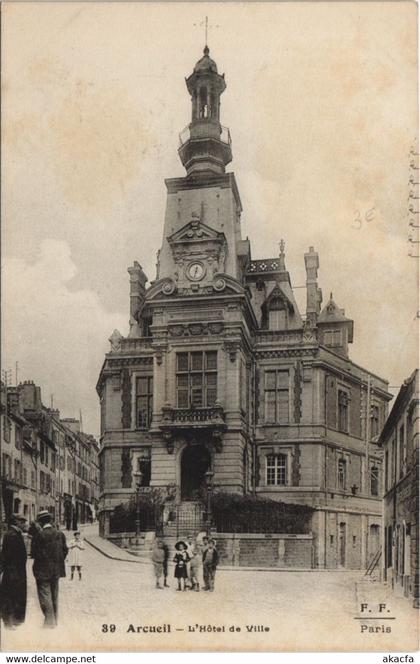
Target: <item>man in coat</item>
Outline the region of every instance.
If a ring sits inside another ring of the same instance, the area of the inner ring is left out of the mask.
[[[64,561],[68,551],[64,535],[56,530],[52,524],[52,518],[48,511],[42,511],[37,515],[37,520],[40,527],[39,531],[35,531],[32,544],[33,572],[36,581],[39,603],[44,616],[44,627],[54,628],[57,624],[58,610],[59,577],[65,577],[65,568]]]
[[[14,514],[9,521],[9,528],[4,537],[0,558],[0,570],[2,574],[2,578],[0,590],[1,614],[5,627],[12,630],[24,622],[26,613],[27,589],[26,564],[27,558],[26,549],[22,534],[26,526],[26,518]]]

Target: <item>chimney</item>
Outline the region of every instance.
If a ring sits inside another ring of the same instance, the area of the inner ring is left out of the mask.
[[[319,266],[319,258],[313,247],[310,247],[308,253],[304,254],[305,265],[307,277],[306,280],[307,298],[306,319],[307,327],[316,327],[318,316],[320,312],[322,299],[322,291],[318,288],[317,279],[317,274]]]
[[[20,392],[24,411],[29,410],[27,411],[39,412],[42,406],[41,399],[41,388],[35,385],[33,381],[28,380],[19,384],[18,388]]]
[[[132,267],[127,268],[130,276],[130,330],[129,337],[136,337],[141,336],[141,331],[138,323],[140,314],[144,304],[146,291],[145,286],[148,279],[141,266],[136,260]]]

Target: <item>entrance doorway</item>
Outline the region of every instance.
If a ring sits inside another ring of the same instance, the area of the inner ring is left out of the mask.
[[[343,522],[339,524],[339,565],[344,568],[346,564],[346,524]]]
[[[198,500],[202,496],[202,492],[205,487],[205,473],[210,469],[210,453],[204,445],[195,445],[191,446],[187,446],[182,453],[181,462],[181,500]]]
[[[368,562],[370,562],[377,553],[380,546],[380,526],[377,524],[371,524],[369,531],[368,554],[368,558],[369,558]]]

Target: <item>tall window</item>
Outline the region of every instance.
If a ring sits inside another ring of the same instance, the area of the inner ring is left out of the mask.
[[[347,471],[346,460],[344,459],[339,459],[338,462],[337,476],[338,482],[338,488],[345,490],[346,488],[347,475]]]
[[[137,429],[147,429],[151,426],[153,403],[153,376],[142,376],[137,378],[136,383],[136,407]]]
[[[371,437],[375,437],[375,436],[379,435],[380,431],[379,430],[380,426],[379,413],[379,406],[374,404],[371,408],[371,416],[370,429]]]
[[[21,465],[19,460],[15,459],[14,462],[14,478],[16,482],[21,482]]]
[[[177,358],[176,390],[177,392],[177,408],[202,407],[210,407],[214,405],[217,397],[217,350],[200,352],[178,353]]]
[[[279,298],[274,298],[271,302],[269,306],[268,319],[268,324],[269,330],[281,330],[286,328],[287,324],[287,314],[285,305],[283,301]]]
[[[2,459],[2,476],[10,478],[11,474],[11,458],[8,454],[3,454]]]
[[[3,433],[5,442],[10,442],[11,432],[11,421],[9,417],[5,415],[3,422]]]
[[[348,425],[349,403],[349,396],[347,392],[343,390],[338,390],[338,430],[342,432],[348,432]]]
[[[326,330],[324,333],[324,344],[329,347],[340,347],[342,344],[342,334],[341,330]]]
[[[266,485],[283,486],[287,484],[287,456],[282,454],[276,454],[266,456]]]
[[[371,495],[374,496],[378,496],[379,494],[379,468],[375,466],[371,466],[370,479],[370,483]]]
[[[289,371],[285,370],[269,370],[265,372],[265,421],[280,423],[289,421]]]
[[[141,456],[138,457],[137,462],[137,469],[142,473],[141,480],[141,487],[150,486],[151,472],[151,449],[147,448],[146,450],[142,451]]]
[[[399,430],[399,479],[403,477],[404,472],[405,460],[405,449],[404,445],[405,437],[405,429],[403,424]]]
[[[15,445],[16,449],[20,450],[22,446],[22,430],[21,428],[16,426],[15,429]]]

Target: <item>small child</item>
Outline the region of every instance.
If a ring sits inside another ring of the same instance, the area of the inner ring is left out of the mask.
[[[175,563],[174,575],[178,582],[178,586],[177,591],[186,590],[187,568],[187,564],[190,559],[187,552],[187,546],[184,541],[180,541],[175,544],[175,548],[177,551],[173,559]]]
[[[197,593],[200,589],[200,585],[199,582],[200,572],[202,565],[202,558],[203,554],[202,551],[202,547],[196,542],[193,552],[190,564],[190,570],[191,590],[195,590]]]
[[[74,538],[70,541],[69,548],[69,554],[68,561],[70,565],[71,569],[71,580],[73,580],[75,570],[78,570],[79,580],[83,579],[82,578],[81,570],[82,568],[82,553],[81,553],[84,549],[84,545],[81,539],[80,531],[74,531]]]

